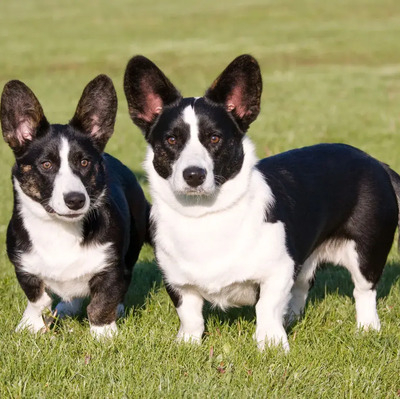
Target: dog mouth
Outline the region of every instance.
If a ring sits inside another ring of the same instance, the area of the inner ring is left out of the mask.
[[[214,197],[215,195],[215,190],[208,190],[201,187],[191,188],[193,187],[187,187],[182,190],[176,191],[176,195],[179,197],[184,198],[184,197],[189,198],[196,198],[200,199],[202,198],[206,199],[207,198]]]
[[[183,195],[192,196],[208,196],[212,194],[207,191],[200,187],[198,188],[186,188],[179,193],[179,194]]]
[[[46,211],[50,214],[61,217],[71,219],[76,219],[81,217],[85,214],[81,212],[82,213],[66,214],[61,214],[55,211],[50,205],[46,205],[45,208]]]

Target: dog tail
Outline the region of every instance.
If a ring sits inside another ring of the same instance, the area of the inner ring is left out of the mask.
[[[398,217],[398,228],[399,232],[398,241],[398,249],[400,252],[400,175],[398,174],[388,166],[389,165],[384,164],[385,168],[386,169],[389,176],[396,196],[398,207],[399,212]]]

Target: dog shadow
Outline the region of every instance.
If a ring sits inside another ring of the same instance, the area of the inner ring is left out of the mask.
[[[162,273],[154,261],[143,261],[137,263],[134,268],[132,279],[127,293],[125,297],[125,313],[130,309],[136,310],[145,306],[149,299],[152,292],[156,293],[161,289],[163,289],[163,284]]]

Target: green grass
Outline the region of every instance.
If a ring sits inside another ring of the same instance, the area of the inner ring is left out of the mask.
[[[259,61],[263,71],[264,89],[261,114],[249,131],[260,157],[319,142],[345,142],[361,148],[400,171],[400,3],[396,0],[334,0],[327,2],[316,0],[233,0],[229,2],[169,0],[64,1],[40,0],[23,1],[1,0],[0,5],[0,87],[13,78],[21,79],[35,91],[50,122],[65,123],[71,118],[84,85],[97,74],[105,73],[113,78],[120,102],[115,134],[106,149],[136,171],[147,193],[147,187],[141,164],[146,146],[141,134],[130,122],[122,88],[122,78],[127,61],[134,54],[142,53],[156,62],[185,95],[201,95],[212,81],[233,58],[242,53],[252,53]],[[400,259],[394,246],[379,288],[378,310],[382,324],[382,332],[362,334],[356,331],[352,284],[348,273],[338,268],[326,267],[319,272],[303,319],[289,330],[290,354],[271,348],[259,354],[251,337],[255,329],[254,309],[233,310],[227,314],[206,308],[206,336],[201,346],[179,345],[174,342],[179,320],[165,291],[150,248],[142,252],[127,299],[127,316],[119,321],[119,334],[114,340],[98,343],[91,338],[86,317],[60,321],[49,333],[38,337],[13,332],[27,303],[5,253],[5,233],[12,206],[10,171],[13,159],[10,149],[3,143],[0,150],[0,398],[125,398],[183,397],[214,398],[394,398],[400,395]]]

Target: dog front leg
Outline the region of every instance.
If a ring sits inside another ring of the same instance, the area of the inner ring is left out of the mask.
[[[36,333],[42,330],[44,331],[46,326],[43,320],[42,313],[45,309],[51,307],[52,300],[44,289],[44,283],[40,278],[28,273],[17,271],[16,274],[21,287],[25,293],[28,299],[28,303],[21,320],[16,329],[16,331],[20,331],[26,329],[34,333]]]
[[[87,310],[90,326],[90,330],[93,336],[98,339],[105,337],[109,338],[117,333],[117,327],[116,322],[117,316],[127,290],[128,284],[120,274],[119,270],[111,269],[107,271],[102,272],[94,276],[90,281],[89,285],[90,287],[91,301],[87,308]]]
[[[257,323],[255,337],[259,349],[263,350],[266,345],[281,345],[285,351],[289,351],[289,345],[286,332],[283,326],[283,319],[290,297],[290,291],[293,284],[293,279],[291,274],[287,272],[286,276],[278,275],[269,277],[266,281],[260,284],[260,297],[256,305],[256,313]]]
[[[180,320],[180,327],[177,336],[177,341],[184,342],[201,343],[201,339],[204,331],[204,321],[202,312],[204,300],[202,296],[194,289],[181,288],[177,289],[167,285],[167,290],[176,308],[176,310]]]

